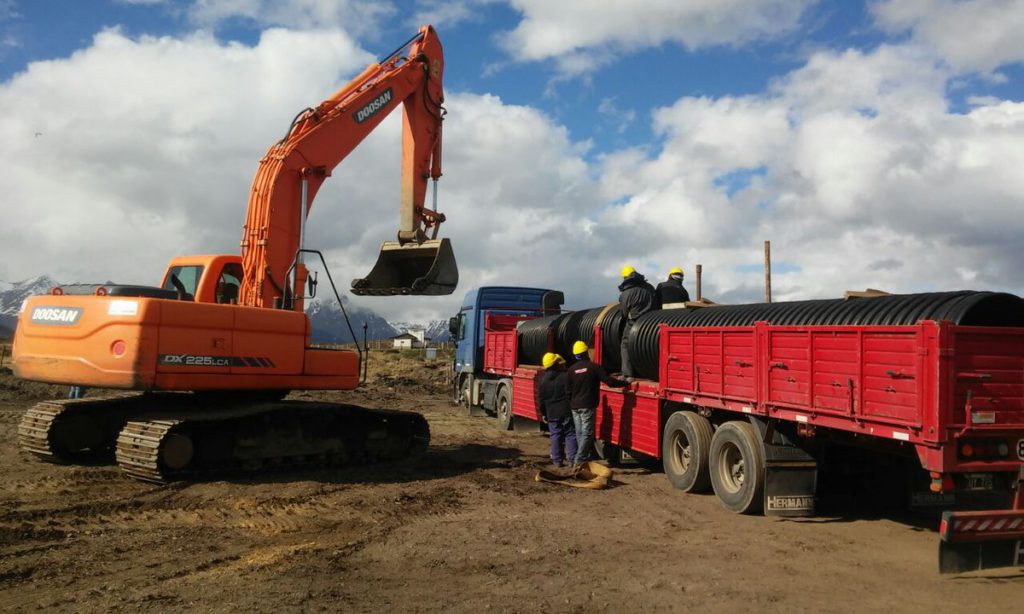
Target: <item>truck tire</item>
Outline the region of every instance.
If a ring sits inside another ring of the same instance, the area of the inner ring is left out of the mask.
[[[622,451],[620,447],[616,445],[604,442],[603,440],[597,439],[594,443],[594,448],[599,457],[607,462],[609,466],[616,467],[621,464],[622,455]]]
[[[459,399],[458,403],[462,409],[465,416],[472,416],[471,404],[470,377],[462,377],[459,386]]]
[[[685,492],[706,492],[710,489],[709,455],[712,439],[712,427],[707,419],[692,411],[677,411],[669,416],[664,428],[662,443],[662,467],[672,486]]]
[[[763,508],[763,497],[765,482],[765,466],[762,448],[754,428],[749,422],[731,421],[723,424],[715,432],[711,442],[709,464],[712,487],[723,506],[733,512],[743,514],[752,514],[760,512]]]
[[[499,429],[504,430],[512,430],[513,426],[513,417],[511,403],[511,396],[507,386],[501,386],[498,392],[496,402],[496,418]]]

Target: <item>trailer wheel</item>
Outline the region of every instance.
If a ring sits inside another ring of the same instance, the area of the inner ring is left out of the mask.
[[[597,439],[594,443],[594,448],[600,458],[606,461],[609,466],[615,467],[621,465],[622,455],[622,451],[619,446]]]
[[[712,437],[712,427],[707,419],[691,411],[678,411],[669,416],[664,427],[662,449],[662,463],[664,471],[672,486],[686,492],[706,492],[710,487],[709,459]]]
[[[496,406],[496,416],[498,427],[502,430],[512,430],[513,426],[513,418],[510,394],[507,386],[501,386],[498,392]]]
[[[730,421],[720,426],[715,432],[711,442],[710,453],[710,474],[712,486],[717,496],[725,508],[736,513],[751,514],[760,512],[763,507],[763,496],[765,481],[765,467],[762,449],[753,426],[748,422]]]

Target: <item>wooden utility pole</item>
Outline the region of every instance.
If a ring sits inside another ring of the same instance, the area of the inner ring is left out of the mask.
[[[696,264],[696,271],[695,294],[695,298],[697,302],[701,301],[702,297],[702,264]]]
[[[770,241],[765,239],[764,244],[764,260],[765,282],[765,303],[772,303],[771,294],[771,258]]]

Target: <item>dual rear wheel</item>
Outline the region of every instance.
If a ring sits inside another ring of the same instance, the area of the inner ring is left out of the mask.
[[[715,431],[707,419],[693,411],[680,411],[671,415],[665,424],[662,451],[664,471],[673,486],[686,492],[705,492],[711,487],[725,508],[736,513],[752,514],[762,511],[765,479],[765,466],[762,448],[755,429],[749,422],[731,421],[723,423]]]

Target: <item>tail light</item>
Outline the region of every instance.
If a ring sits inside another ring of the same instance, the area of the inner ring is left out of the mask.
[[[1009,458],[1010,447],[1008,441],[997,439],[973,439],[959,441],[958,450],[959,457],[964,460],[1000,460]]]

